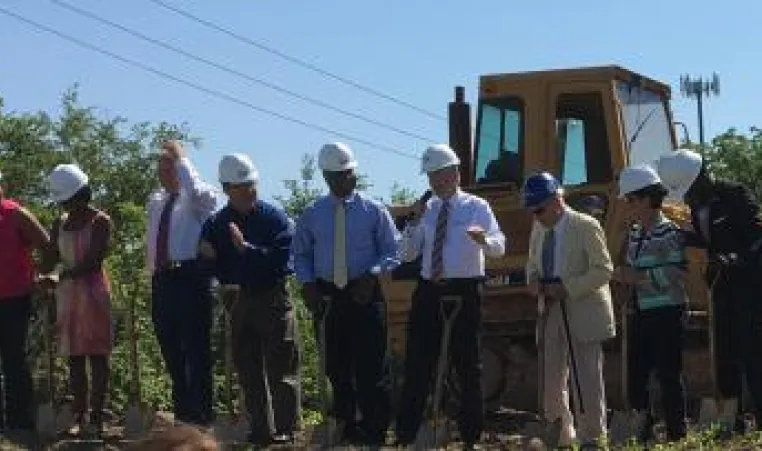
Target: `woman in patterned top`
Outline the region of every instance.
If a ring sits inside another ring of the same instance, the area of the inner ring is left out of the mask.
[[[668,439],[677,440],[685,435],[685,394],[681,376],[682,368],[682,349],[683,319],[687,299],[683,279],[686,269],[686,261],[683,235],[678,226],[664,215],[661,210],[667,191],[654,169],[647,166],[634,166],[625,169],[620,175],[620,196],[624,198],[634,218],[626,244],[625,265],[615,269],[613,279],[631,288],[628,308],[631,312],[627,320],[629,324],[627,353],[629,373],[628,393],[631,406],[639,412],[644,427],[639,437],[642,441],[647,439],[653,419],[650,412],[648,386],[651,372],[655,371],[660,384]]]
[[[74,398],[72,409],[75,415],[75,426],[70,432],[76,434],[86,425],[88,385],[86,363],[89,359],[91,377],[89,406],[91,410],[89,420],[91,432],[99,434],[102,428],[104,404],[107,392],[109,372],[108,359],[112,349],[112,327],[110,309],[110,286],[103,265],[109,246],[113,227],[111,219],[104,213],[91,205],[92,192],[88,183],[88,177],[76,165],[66,164],[57,166],[49,176],[51,197],[63,209],[63,214],[54,222],[51,232],[52,251],[46,257],[43,268],[48,271],[58,264],[62,268],[58,274],[58,283],[55,291],[56,305],[56,333],[59,353],[69,358],[70,383]]]

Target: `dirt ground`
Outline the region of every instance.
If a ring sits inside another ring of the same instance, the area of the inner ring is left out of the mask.
[[[69,450],[76,451],[102,450],[115,451],[123,448],[126,444],[121,435],[121,429],[117,426],[110,426],[105,428],[102,440],[85,440],[61,434],[55,442],[47,443],[41,443],[32,434],[4,436],[0,444],[0,450]],[[488,416],[482,441],[480,443],[481,449],[489,450],[506,449],[527,449],[526,440],[520,436],[520,432],[528,422],[536,421],[536,415],[529,413],[504,409],[494,414]],[[320,449],[320,446],[309,444],[309,437],[312,431],[307,430],[297,435],[297,443],[293,445],[269,446],[268,450],[297,450]],[[247,450],[253,448],[246,444],[223,444],[222,450]],[[155,429],[160,429],[167,426],[167,417],[160,414],[155,424]],[[455,430],[453,440],[446,449],[459,449],[463,446],[457,439],[457,433]],[[341,450],[363,449],[350,446],[337,446],[332,449]],[[390,446],[382,448],[392,450],[396,448]],[[389,444],[393,440],[390,436]]]

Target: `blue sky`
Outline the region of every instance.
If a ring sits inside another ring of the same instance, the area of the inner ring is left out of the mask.
[[[695,102],[680,97],[678,82],[681,74],[708,75],[718,71],[722,84],[721,97],[706,102],[705,121],[707,138],[732,126],[743,129],[759,124],[759,44],[762,40],[762,2],[730,0],[723,3],[679,0],[626,2],[607,0],[572,2],[550,0],[539,2],[420,0],[290,2],[267,0],[226,2],[165,0],[169,3],[329,71],[444,116],[456,84],[466,85],[466,96],[474,105],[479,74],[609,64],[618,64],[672,85],[675,117],[688,123],[693,140],[697,140]],[[98,107],[104,116],[122,115],[133,121],[187,122],[194,134],[203,139],[203,147],[192,155],[203,176],[214,182],[218,160],[226,152],[250,153],[261,172],[264,197],[282,193],[282,179],[297,178],[301,155],[316,152],[325,141],[344,140],[354,148],[362,171],[375,186],[371,193],[387,198],[395,181],[421,192],[427,183],[418,173],[418,161],[280,120],[171,82],[66,42],[0,14],[0,93],[8,110],[25,111],[44,110],[57,115],[62,91],[79,82],[82,104]],[[67,0],[86,10],[236,70],[436,141],[447,141],[447,124],[326,78],[192,22],[146,0],[123,1]],[[113,52],[253,104],[417,156],[424,150],[425,143],[300,101],[198,63],[71,12],[50,2],[7,0],[2,7]]]

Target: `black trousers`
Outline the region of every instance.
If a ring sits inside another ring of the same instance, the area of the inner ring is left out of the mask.
[[[461,407],[457,420],[463,442],[477,442],[483,429],[483,401],[481,385],[481,312],[482,283],[475,279],[451,279],[444,286],[421,280],[413,294],[407,334],[404,381],[396,427],[397,439],[406,444],[414,441],[422,420],[427,398],[432,390],[440,348],[442,321],[440,314],[440,296],[445,295],[458,295],[463,297],[462,307],[454,323],[450,340],[450,358],[458,377],[461,390]]]
[[[210,336],[212,316],[212,300],[209,277],[202,272],[194,262],[178,268],[154,274],[152,282],[152,315],[155,331],[167,369],[172,381],[173,408],[176,419],[189,423],[204,425],[212,422],[212,368]]]
[[[350,427],[354,424],[358,407],[362,418],[358,426],[369,442],[382,444],[391,418],[391,389],[390,368],[386,353],[386,307],[380,285],[376,280],[371,297],[355,292],[356,284],[351,281],[343,290],[330,283],[318,280],[318,287],[322,295],[331,297],[331,305],[326,322],[326,371],[333,388],[333,415]]]
[[[299,355],[297,322],[286,288],[285,281],[280,281],[273,287],[262,290],[243,287],[239,301],[231,309],[232,322],[233,358],[245,396],[245,402],[251,418],[252,441],[264,443],[275,434],[293,434],[298,424],[300,402]]]
[[[759,266],[736,266],[724,269],[712,292],[716,369],[718,390],[722,396],[740,398],[742,391],[742,377],[745,372],[746,381],[754,404],[753,408],[744,405],[744,410],[755,414],[758,425],[762,425],[762,360],[759,354],[762,349],[762,281]]]
[[[31,299],[29,295],[14,298],[0,299],[0,359],[2,363],[2,382],[0,386],[0,391],[4,396],[0,398],[0,428],[17,429],[30,429],[34,427],[32,412],[32,384],[27,361],[27,353],[26,349],[31,307]]]
[[[669,440],[677,440],[685,435],[685,391],[682,379],[683,306],[671,306],[638,311],[629,318],[630,325],[628,338],[629,344],[628,356],[629,360],[629,398],[633,409],[645,411],[649,408],[648,384],[651,373],[655,372],[661,387],[662,403]]]

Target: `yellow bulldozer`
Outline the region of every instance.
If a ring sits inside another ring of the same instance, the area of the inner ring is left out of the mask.
[[[537,366],[535,342],[536,300],[525,294],[524,270],[532,221],[532,216],[521,208],[520,189],[524,178],[535,171],[544,170],[552,173],[564,184],[566,201],[571,207],[595,215],[602,223],[615,264],[621,260],[622,239],[630,224],[623,204],[617,197],[617,175],[628,164],[654,162],[662,153],[677,148],[677,140],[670,107],[670,87],[665,84],[617,66],[607,66],[480,76],[475,129],[471,124],[471,106],[466,102],[463,87],[456,87],[454,101],[449,104],[449,143],[461,159],[462,188],[489,201],[507,238],[508,250],[502,259],[488,261],[483,308],[483,387],[486,407],[491,410],[501,406],[533,411],[538,409]],[[710,395],[713,388],[708,292],[702,276],[706,258],[702,251],[689,253],[689,312],[684,349],[684,370],[687,389],[691,402]],[[390,337],[394,355],[403,358],[405,349],[405,330],[412,291],[415,285],[416,270],[414,261],[392,281],[383,285],[389,305]],[[626,374],[624,370],[621,308],[626,292],[612,284],[618,321],[618,336],[604,345],[606,354],[604,371],[609,407],[616,409],[626,408]],[[666,205],[667,214],[679,223],[687,221],[687,206]],[[401,220],[409,213],[409,206],[399,205],[390,208],[396,219]],[[456,390],[455,377],[449,389]]]

